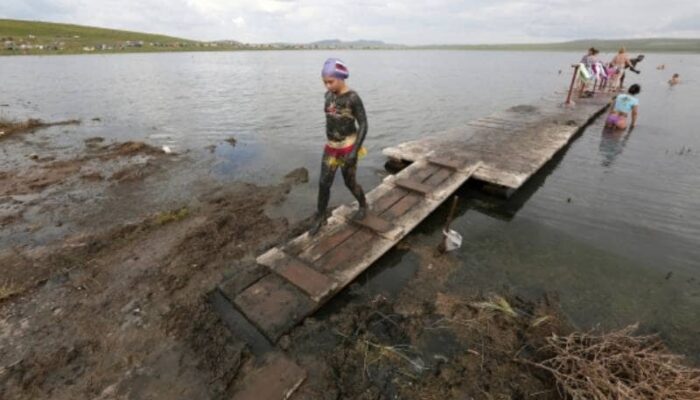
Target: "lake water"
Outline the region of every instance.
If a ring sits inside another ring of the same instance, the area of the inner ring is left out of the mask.
[[[78,129],[50,129],[39,134],[48,147],[69,149],[88,137],[101,136],[114,140],[136,139],[171,147],[194,161],[185,169],[172,172],[175,178],[152,190],[155,201],[168,196],[187,198],[188,186],[204,178],[220,181],[246,180],[258,183],[277,183],[287,171],[302,166],[311,170],[312,181],[293,190],[286,208],[270,212],[297,220],[313,213],[320,154],[324,139],[323,90],[318,73],[326,56],[339,56],[351,67],[350,85],[362,95],[369,116],[368,157],[362,162],[359,179],[368,190],[384,176],[382,147],[436,133],[509,107],[551,97],[567,88],[571,65],[581,54],[524,52],[397,51],[289,52],[194,53],[0,58],[0,117],[58,120],[80,117],[84,122]],[[570,147],[507,202],[466,189],[454,227],[466,238],[458,257],[462,266],[452,281],[456,290],[509,290],[534,296],[545,291],[558,291],[565,312],[579,328],[588,329],[598,325],[610,329],[639,321],[645,330],[658,331],[674,348],[700,360],[700,136],[696,106],[700,88],[700,55],[649,54],[640,67],[642,75],[628,75],[627,82],[642,84],[639,126],[628,136],[602,135],[601,119],[588,128]],[[376,267],[377,290],[402,271],[411,271],[412,257],[387,256]],[[437,213],[414,233],[427,243],[438,241],[444,214]],[[4,151],[0,167],[28,162],[25,154]],[[336,204],[352,200],[338,178],[332,200]],[[683,82],[672,89],[665,83],[677,71]],[[664,63],[668,69],[659,72],[654,66]],[[235,148],[224,141],[235,136]]]

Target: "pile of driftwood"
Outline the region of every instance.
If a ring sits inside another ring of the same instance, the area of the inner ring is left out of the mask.
[[[620,330],[604,334],[574,333],[567,336],[554,335],[546,339],[548,343],[539,350],[547,358],[539,362],[526,362],[552,374],[563,397],[576,400],[581,399],[640,399],[695,400],[700,399],[700,369],[691,367],[685,364],[682,356],[670,354],[657,336],[633,335],[638,326],[634,325]]]

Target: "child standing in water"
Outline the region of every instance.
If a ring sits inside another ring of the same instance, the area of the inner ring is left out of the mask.
[[[358,219],[363,219],[367,211],[367,204],[363,190],[356,180],[357,165],[358,159],[366,154],[366,149],[362,147],[368,130],[367,119],[362,101],[357,93],[349,88],[345,81],[349,76],[348,67],[340,60],[331,57],[324,64],[322,71],[322,80],[327,90],[325,97],[324,111],[326,115],[326,132],[327,142],[324,149],[321,168],[316,219],[310,233],[315,235],[326,221],[326,211],[330,197],[330,190],[337,170],[340,166],[345,184],[357,200],[359,204],[359,209],[354,217]]]
[[[627,125],[627,118],[631,113],[632,120],[630,125],[630,129],[635,128],[638,112],[638,108],[639,100],[635,96],[641,92],[641,88],[639,84],[634,84],[629,87],[628,94],[619,94],[612,99],[611,110],[607,118],[606,123],[606,128],[614,128],[622,130],[626,129]]]

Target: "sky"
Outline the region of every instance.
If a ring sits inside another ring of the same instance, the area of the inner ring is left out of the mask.
[[[476,0],[469,1],[441,0],[385,1],[371,0],[0,0],[0,18],[52,21],[165,34],[191,39],[206,40],[230,39],[250,43],[293,42],[303,43],[327,39],[357,40],[363,39],[410,45],[549,42],[582,39],[642,38],[651,37],[700,37],[700,2],[696,0]]]

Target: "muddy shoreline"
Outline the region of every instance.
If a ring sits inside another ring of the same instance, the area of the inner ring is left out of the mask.
[[[267,249],[305,230],[308,220],[292,226],[284,218],[270,218],[266,208],[281,205],[294,185],[308,183],[308,171],[296,169],[276,185],[260,186],[247,183],[212,184],[192,189],[187,202],[176,201],[145,209],[138,217],[120,211],[124,195],[155,179],[168,183],[170,173],[191,163],[187,156],[170,154],[141,142],[106,143],[103,138],[90,138],[79,148],[67,154],[44,154],[26,145],[29,161],[22,167],[0,168],[0,263],[4,272],[0,286],[0,399],[229,399],[238,391],[241,380],[259,364],[244,343],[227,329],[207,298],[220,282]],[[538,299],[522,299],[508,293],[479,293],[477,287],[470,297],[449,288],[450,277],[460,265],[453,255],[438,255],[433,248],[408,236],[395,251],[406,252],[420,260],[415,275],[390,298],[370,294],[356,282],[322,310],[280,340],[277,346],[309,373],[306,381],[294,395],[300,399],[431,399],[562,398],[551,375],[517,359],[539,360],[537,351],[552,334],[565,335],[573,330],[559,310],[555,293]],[[86,203],[76,192],[86,192],[97,200]],[[101,213],[110,208],[103,218],[84,218]],[[135,195],[128,202],[148,201]]]

